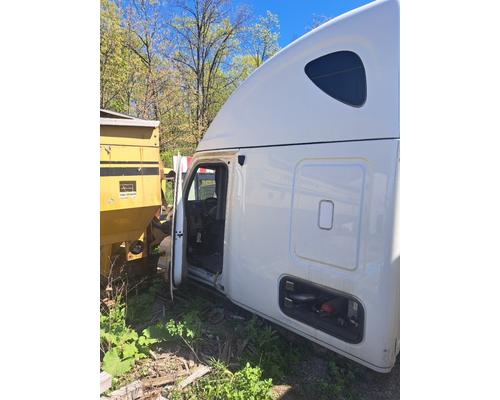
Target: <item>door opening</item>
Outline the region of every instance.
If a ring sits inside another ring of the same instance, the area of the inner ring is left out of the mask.
[[[185,232],[187,261],[190,266],[201,268],[213,274],[218,274],[222,273],[226,205],[228,173],[225,164],[201,164],[196,167],[195,173],[190,177],[185,203],[186,227]]]

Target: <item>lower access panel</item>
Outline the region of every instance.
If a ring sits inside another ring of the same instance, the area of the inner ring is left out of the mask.
[[[352,343],[359,343],[363,339],[364,319],[364,310],[360,302],[351,296],[295,277],[286,276],[281,279],[279,287],[279,304],[282,311],[288,316],[347,342]]]

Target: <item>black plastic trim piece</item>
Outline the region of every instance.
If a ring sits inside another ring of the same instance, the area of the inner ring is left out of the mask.
[[[263,145],[247,146],[233,147],[217,148],[201,150],[197,151],[197,153],[223,150],[244,149],[258,148],[281,147],[289,146],[310,145],[323,144],[344,143],[357,142],[370,141],[393,140],[399,140],[401,137],[389,137],[387,138],[381,138],[359,139],[342,140],[332,141],[325,141],[307,142],[289,143],[281,144]]]

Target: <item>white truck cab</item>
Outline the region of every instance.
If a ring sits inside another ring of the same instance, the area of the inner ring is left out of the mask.
[[[379,372],[390,372],[399,351],[399,242],[398,237],[399,135],[399,3],[394,0],[373,2],[331,20],[295,41],[262,65],[236,90],[219,112],[198,147],[183,183],[177,178],[172,247],[171,282],[175,289],[188,277],[215,288],[241,307]]]

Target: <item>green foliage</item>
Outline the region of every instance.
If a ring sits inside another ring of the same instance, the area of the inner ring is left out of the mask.
[[[156,341],[157,342],[167,341],[172,339],[186,337],[187,335],[192,336],[192,332],[186,329],[183,322],[176,323],[174,320],[171,319],[165,323],[164,322],[160,322],[143,330],[143,335],[146,337]]]
[[[239,80],[244,81],[256,68],[256,64],[254,56],[250,54],[242,54],[234,57],[232,63],[232,67],[229,73],[233,75],[235,79],[239,78]]]
[[[181,83],[187,94],[184,105],[189,116],[188,123],[188,128],[194,144],[197,145],[229,93],[225,90],[231,83],[223,66],[230,63],[233,56],[237,53],[240,43],[239,36],[243,31],[243,23],[246,17],[238,11],[230,14],[227,2],[220,1],[201,1],[199,2],[187,2],[178,8],[179,15],[175,16],[171,23],[174,40],[176,45],[173,57],[176,67],[180,71]]]
[[[160,251],[159,249],[159,245],[154,245],[151,250],[151,255],[159,255]]]
[[[317,400],[328,400],[332,399],[341,400],[353,400],[357,398],[357,393],[353,390],[356,379],[359,373],[359,367],[347,360],[340,358],[334,355],[327,364],[327,374],[320,374],[309,377],[298,389],[302,398],[313,398]]]
[[[132,325],[141,324],[151,320],[152,316],[152,310],[153,304],[158,287],[159,283],[155,282],[154,284],[150,286],[147,290],[141,292],[133,296],[128,297],[127,301],[126,314],[126,321]]]
[[[124,26],[123,13],[119,6],[111,0],[101,0],[100,37],[100,87],[101,107],[115,110],[121,112],[130,112],[130,99],[135,89],[135,84],[138,79],[143,68],[138,60],[133,54],[131,50],[131,45],[134,41],[127,30]]]
[[[253,61],[253,67],[257,68],[265,61],[276,53],[279,49],[278,39],[279,37],[279,29],[280,29],[278,16],[270,11],[267,11],[265,16],[259,17],[256,23],[249,28],[250,34],[250,51]]]
[[[160,322],[143,330],[143,336],[148,339],[154,341],[155,343],[164,341],[179,340],[189,345],[190,345],[200,338],[201,334],[201,321],[196,311],[191,311],[185,315],[182,321],[177,321],[171,319],[166,322]]]
[[[107,372],[114,377],[120,376],[129,371],[132,367],[135,361],[134,357],[129,357],[125,358],[125,356],[120,356],[119,352],[117,348],[113,348],[104,355],[102,366],[102,369]]]
[[[186,330],[190,332],[189,337],[191,341],[197,340],[201,337],[202,327],[202,323],[198,309],[193,309],[184,315],[184,322]]]
[[[132,329],[126,325],[125,319],[126,309],[119,296],[115,301],[115,304],[109,309],[107,313],[101,313],[100,318],[100,334],[101,350],[104,354],[102,369],[115,377],[119,376],[130,370],[138,359],[146,357],[149,351],[150,346],[155,341],[139,335]]]
[[[185,399],[200,400],[271,400],[272,379],[262,379],[262,370],[258,367],[253,367],[248,363],[241,369],[233,373],[227,369],[223,363],[213,360],[211,364],[213,369],[211,374],[201,379],[196,383],[186,392],[175,391],[170,398],[178,400]]]
[[[355,394],[352,389],[356,378],[357,368],[352,363],[340,360],[336,361],[332,359],[328,364],[328,376],[314,380],[311,384],[309,389],[313,391],[318,400],[324,400],[333,398],[347,400],[352,400],[356,398]]]
[[[241,361],[243,363],[250,362],[261,367],[265,377],[270,377],[279,382],[300,359],[301,353],[301,348],[296,346],[279,336],[277,332],[269,325],[262,322],[259,318],[254,316],[249,322],[245,328],[244,335],[249,338],[249,343]]]
[[[232,7],[227,1],[198,1],[174,2],[167,6],[161,2],[152,0],[143,1],[135,0],[124,2],[117,0],[101,0],[100,53],[100,103],[101,107],[148,119],[160,120],[160,147],[162,151],[180,150],[183,155],[191,154],[219,110],[231,94],[246,77],[266,59],[277,51],[279,26],[277,16],[269,12],[250,25],[250,17],[243,7]],[[171,167],[171,154],[166,154],[163,158],[167,167]]]
[[[201,321],[196,311],[192,311],[185,315],[184,321],[176,321],[171,319],[166,322],[160,322],[143,330],[143,335],[150,343],[157,343],[167,341],[181,341],[189,348],[196,358],[198,357],[193,347],[193,343],[201,338]]]
[[[354,381],[355,379],[355,373],[348,365],[342,366],[337,363],[333,360],[331,360],[328,366],[330,375],[333,381],[333,384],[330,391],[337,396],[344,395],[344,396],[348,395],[348,390]]]

